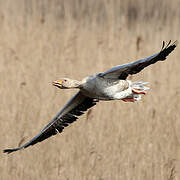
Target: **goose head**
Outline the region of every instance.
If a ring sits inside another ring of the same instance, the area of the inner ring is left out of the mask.
[[[79,81],[67,78],[62,78],[62,79],[54,81],[53,82],[52,84],[57,87],[61,89],[69,89],[76,88],[80,88],[81,82],[79,82]]]

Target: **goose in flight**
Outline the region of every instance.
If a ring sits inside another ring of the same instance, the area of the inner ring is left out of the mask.
[[[170,40],[166,46],[164,42],[163,43],[162,49],[157,53],[153,55],[137,61],[130,63],[113,67],[113,68],[105,72],[92,75],[85,78],[81,81],[73,80],[68,78],[64,78],[53,82],[53,85],[61,89],[65,89],[76,88],[80,90],[75,94],[52,120],[41,130],[39,134],[23,145],[17,148],[6,149],[2,152],[7,153],[11,153],[30,146],[42,141],[52,136],[62,132],[64,128],[73,122],[77,120],[77,118],[90,108],[94,106],[98,101],[103,100],[122,100],[126,102],[132,102],[140,100],[142,95],[147,93],[146,92],[149,88],[143,85],[147,83],[142,81],[138,82],[133,82],[126,80],[128,76],[134,74],[138,73],[146,67],[159,61],[164,61],[169,54],[175,49],[177,45],[177,40],[172,44]]]

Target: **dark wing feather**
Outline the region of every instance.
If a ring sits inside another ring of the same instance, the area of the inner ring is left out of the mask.
[[[46,139],[63,131],[64,127],[68,126],[69,124],[73,122],[81,115],[88,109],[97,104],[97,100],[90,98],[85,96],[79,91],[74,97],[70,99],[70,100],[64,107],[54,118],[38,135],[33,138],[28,142],[22,146],[17,148],[10,149],[6,149],[2,152],[7,153],[9,153],[20,150],[21,149],[26,148],[29,146],[33,145]]]
[[[177,41],[171,44],[171,40],[165,47],[165,43],[163,40],[163,44],[162,48],[160,52],[153,55],[149,57],[139,60],[135,62],[118,66],[115,67],[103,73],[100,73],[100,76],[106,78],[119,79],[123,79],[125,80],[128,76],[129,75],[135,74],[139,72],[145,68],[146,67],[157,62],[158,61],[164,61],[169,54],[175,49],[177,45]]]

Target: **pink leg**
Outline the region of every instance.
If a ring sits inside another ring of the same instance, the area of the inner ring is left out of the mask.
[[[122,99],[124,102],[134,102],[136,101],[132,98],[126,98]]]
[[[141,91],[137,89],[132,88],[132,91],[137,94],[144,94],[144,95],[148,93],[145,91]]]

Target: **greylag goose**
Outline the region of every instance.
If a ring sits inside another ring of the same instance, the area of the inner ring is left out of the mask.
[[[6,153],[10,153],[28,147],[44,140],[63,131],[64,128],[74,121],[87,110],[96,104],[99,100],[122,100],[126,102],[130,102],[139,101],[142,95],[147,93],[146,92],[149,88],[143,85],[147,83],[142,81],[138,82],[133,82],[126,80],[128,76],[134,74],[138,73],[146,67],[159,61],[164,61],[169,54],[175,49],[177,45],[177,41],[171,44],[171,40],[165,47],[164,41],[161,51],[149,57],[127,64],[116,66],[109,70],[105,72],[92,75],[85,78],[81,81],[74,80],[67,78],[62,78],[64,79],[54,81],[53,85],[61,89],[66,89],[75,88],[80,89],[67,103],[53,119],[53,120],[42,129],[38,135],[33,138],[25,144],[17,148],[10,149],[6,149],[2,152]]]

